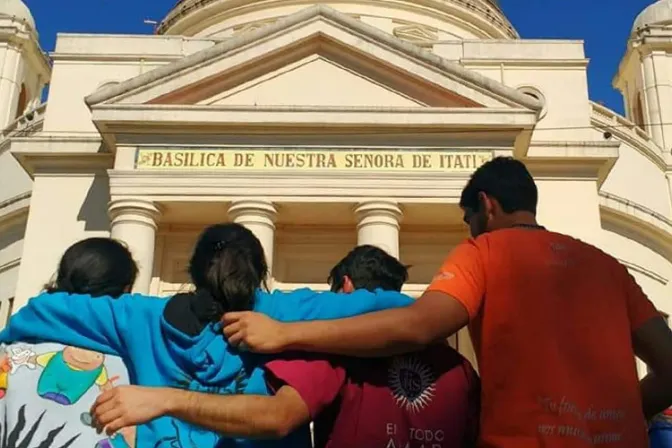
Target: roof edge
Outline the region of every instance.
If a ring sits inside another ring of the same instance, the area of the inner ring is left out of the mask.
[[[466,69],[459,64],[445,59],[415,45],[401,40],[383,31],[348,16],[324,5],[314,5],[281,19],[276,22],[244,35],[237,36],[188,56],[174,63],[163,66],[118,84],[95,92],[85,97],[85,103],[90,107],[133,90],[144,85],[179,72],[187,68],[209,61],[230,51],[320,16],[372,38],[425,63],[435,67],[450,75],[456,76],[473,84],[479,89],[487,90],[532,110],[539,112],[543,107],[542,103],[533,98],[483,75]]]

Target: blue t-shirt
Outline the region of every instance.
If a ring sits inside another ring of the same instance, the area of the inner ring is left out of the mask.
[[[262,367],[266,357],[238,350],[228,345],[222,335],[221,324],[210,324],[195,338],[182,333],[166,322],[163,312],[168,300],[134,294],[124,295],[117,299],[57,293],[44,294],[32,299],[12,317],[6,329],[0,333],[0,342],[57,342],[121,357],[127,366],[131,383],[144,386],[169,387],[221,394],[269,394]],[[267,293],[260,290],[256,293],[254,310],[283,322],[343,318],[390,308],[407,306],[414,300],[398,292],[378,290],[374,292],[359,290],[351,294],[319,293],[305,288],[287,293],[278,291]],[[170,448],[213,447],[310,446],[310,436],[307,426],[281,440],[261,441],[225,437],[170,417],[162,417],[137,428],[137,447]]]

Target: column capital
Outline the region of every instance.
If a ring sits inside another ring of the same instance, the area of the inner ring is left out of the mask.
[[[240,199],[232,202],[228,212],[230,217],[233,221],[242,225],[249,223],[263,224],[274,228],[274,224],[277,216],[277,208],[271,201],[260,199]]]
[[[397,202],[392,200],[378,199],[361,202],[356,205],[354,209],[358,222],[358,227],[369,225],[374,223],[390,225],[399,228],[403,213],[401,208]]]
[[[109,202],[108,207],[108,211],[111,221],[111,226],[124,222],[133,222],[148,225],[156,229],[161,214],[161,210],[160,206],[152,201],[139,198],[125,198],[121,199],[114,199]]]
[[[267,280],[272,284],[272,268],[274,257],[275,222],[277,214],[277,210],[274,204],[270,201],[262,199],[254,199],[241,199],[233,201],[229,209],[229,216],[232,221],[247,228],[257,237],[263,248],[269,271],[269,276]]]

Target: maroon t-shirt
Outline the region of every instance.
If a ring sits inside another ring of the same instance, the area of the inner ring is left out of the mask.
[[[295,389],[304,400],[314,421],[316,448],[350,448],[354,447],[381,448],[441,448],[474,446],[477,437],[480,399],[480,387],[478,378],[471,365],[457,352],[448,346],[438,345],[414,354],[382,359],[306,359],[276,360],[268,363],[265,368],[276,380]]]

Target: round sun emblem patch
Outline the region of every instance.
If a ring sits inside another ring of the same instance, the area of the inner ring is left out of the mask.
[[[424,409],[431,401],[434,397],[435,389],[435,376],[431,368],[414,356],[401,356],[393,359],[388,371],[388,380],[389,386],[396,401],[399,406],[411,412],[416,413]]]

